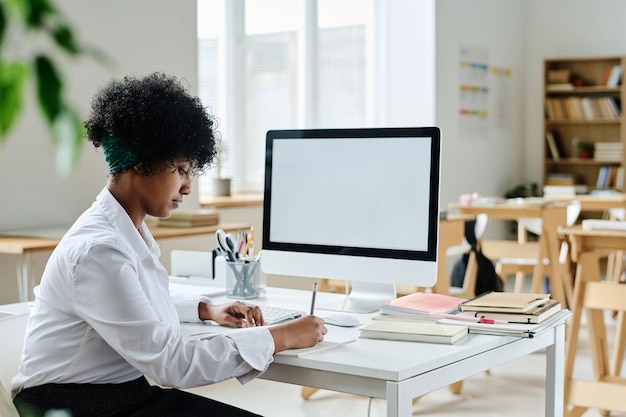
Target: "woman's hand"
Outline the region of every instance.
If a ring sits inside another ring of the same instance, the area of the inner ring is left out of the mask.
[[[324,340],[324,336],[327,332],[327,328],[324,325],[324,321],[320,318],[312,315],[308,315],[297,319],[291,320],[283,324],[268,327],[274,339],[275,349],[274,354],[287,349],[310,347]]]
[[[265,324],[260,307],[239,301],[235,301],[231,303],[221,304],[215,304],[199,303],[199,316],[201,320],[211,320],[221,325],[240,328],[260,326]]]

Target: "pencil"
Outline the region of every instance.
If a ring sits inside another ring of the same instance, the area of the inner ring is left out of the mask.
[[[317,288],[317,282],[315,282],[313,288],[312,293],[311,306],[310,311],[310,315],[314,315],[315,303]]]

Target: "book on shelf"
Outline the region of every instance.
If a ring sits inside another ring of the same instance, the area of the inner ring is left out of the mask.
[[[459,309],[463,312],[471,311],[474,312],[491,312],[514,313],[524,313],[550,300],[550,294],[536,293],[522,293],[500,292],[487,292],[464,302],[459,305]]]
[[[558,146],[557,145],[556,139],[553,133],[551,132],[546,132],[546,142],[547,140],[549,150],[552,157],[555,161],[559,161],[561,158],[562,154]]]
[[[624,172],[623,167],[619,166],[611,165],[604,165],[598,168],[598,176],[596,182],[596,189],[605,189],[612,188],[621,189],[623,186],[624,177]]]
[[[375,321],[359,328],[361,338],[417,342],[449,344],[454,344],[468,335],[468,326],[464,325],[429,323],[414,321],[383,321]]]
[[[608,79],[606,83],[606,87],[612,88],[616,87],[621,83],[621,79],[623,71],[623,67],[620,65],[613,65],[610,72]]]
[[[543,188],[543,196],[547,198],[551,197],[564,196],[573,196],[577,194],[577,185],[552,185],[546,184]]]
[[[215,209],[182,210],[179,209],[172,212],[171,216],[167,218],[158,219],[158,226],[182,227],[207,226],[217,225],[219,222],[219,212]]]
[[[457,311],[459,306],[465,299],[444,294],[418,292],[407,295],[382,303],[380,307],[380,313],[384,315],[389,315],[399,317],[421,317],[425,318],[435,314],[445,314]]]
[[[511,323],[518,323],[537,324],[552,316],[561,310],[561,303],[556,300],[549,300],[545,303],[537,306],[525,312],[517,313],[484,312],[482,311],[473,313],[475,317],[484,319],[505,321]]]
[[[547,174],[545,183],[546,185],[565,186],[571,186],[575,185],[576,181],[576,176],[572,173],[563,173],[553,172]]]
[[[549,91],[562,91],[573,90],[574,88],[573,84],[568,82],[564,82],[562,83],[549,83],[547,87]]]
[[[601,77],[598,83],[599,86],[607,86],[607,83],[609,79],[613,66],[614,65],[608,64],[607,64],[604,69]]]
[[[622,142],[616,142],[598,142],[594,143],[594,160],[603,161],[614,161],[618,162],[622,160],[623,152],[623,146]]]
[[[618,120],[621,116],[621,105],[618,98],[614,97],[559,97],[561,98],[552,97],[545,100],[546,115],[549,120]]]
[[[548,84],[556,83],[569,83],[571,78],[571,71],[568,69],[550,69],[547,74]]]

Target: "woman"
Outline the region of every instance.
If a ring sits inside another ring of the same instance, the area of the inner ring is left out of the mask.
[[[278,326],[266,327],[259,307],[238,301],[216,306],[208,298],[169,295],[167,272],[159,262],[160,251],[144,222],[145,216],[168,217],[191,191],[191,176],[202,171],[215,157],[214,119],[210,118],[198,99],[190,96],[174,77],[156,73],[143,78],[129,77],[109,83],[94,99],[91,114],[86,123],[88,138],[96,148],[102,147],[110,174],[105,188],[100,192],[92,206],[81,215],[59,243],[46,265],[29,321],[21,367],[12,384],[15,404],[21,412],[41,413],[50,409],[66,409],[74,416],[249,416],[248,412],[176,389],[204,385],[235,377],[244,383],[264,372],[272,361],[273,354],[289,348],[309,347],[322,340],[326,330],[321,319],[310,315]],[[211,320],[224,325],[249,329],[198,341],[188,341],[181,335],[179,321]],[[173,389],[150,386],[145,376],[159,384]]]

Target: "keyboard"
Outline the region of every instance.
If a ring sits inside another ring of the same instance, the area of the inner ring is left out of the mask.
[[[260,306],[262,311],[263,317],[266,325],[270,325],[301,317],[304,313],[302,311],[284,308],[272,306]]]

